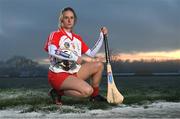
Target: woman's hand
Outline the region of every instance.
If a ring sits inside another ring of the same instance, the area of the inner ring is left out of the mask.
[[[98,58],[93,58],[92,57],[91,62],[104,62],[105,60],[105,59],[101,57],[96,57]]]
[[[108,33],[108,29],[106,27],[102,27],[101,30],[101,32],[105,35],[109,34]]]
[[[82,64],[83,60],[82,57],[78,57],[77,63],[80,64]]]

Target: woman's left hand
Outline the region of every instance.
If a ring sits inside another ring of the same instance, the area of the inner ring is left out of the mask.
[[[109,34],[108,33],[108,29],[106,27],[102,27],[101,30],[101,32],[105,35]]]

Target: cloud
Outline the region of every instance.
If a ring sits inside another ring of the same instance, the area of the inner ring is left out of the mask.
[[[4,22],[3,27],[3,29],[5,33],[4,35],[10,39],[7,40],[11,40],[11,38],[16,36],[17,38],[20,37],[16,35],[19,35],[24,32],[24,33],[27,32],[28,29],[30,29],[34,28],[35,24],[36,23],[32,23],[34,22],[28,19],[21,18],[15,17],[6,17],[5,21],[2,22]],[[10,34],[7,33],[12,33]]]
[[[33,24],[32,20],[26,19],[15,17],[14,18],[8,17],[6,22],[8,22],[8,24],[6,24],[6,27],[9,28],[17,29],[22,28],[28,28],[29,26],[36,25],[34,24]],[[8,20],[9,19],[11,20]]]
[[[3,31],[1,25],[0,26],[0,35],[3,35]]]
[[[175,8],[180,7],[178,5],[180,4],[179,0],[161,0],[161,2],[163,2],[167,4],[169,6]]]
[[[98,37],[100,27],[105,26],[109,27],[109,45],[112,50],[116,52],[122,52],[126,53],[135,51],[139,52],[156,51],[164,51],[178,49],[180,44],[180,37],[179,33],[180,29],[180,4],[179,0],[149,0],[151,1],[143,0],[138,0],[134,1],[130,0],[106,0],[100,1],[92,0],[77,2],[79,1],[65,0],[54,0],[53,3],[49,0],[45,0],[41,1],[33,0],[29,1],[17,0],[10,1],[6,0],[0,0],[0,39],[5,40],[1,48],[0,46],[0,53],[4,55],[3,57],[11,56],[17,54],[26,56],[34,58],[39,57],[46,57],[46,55],[42,49],[45,41],[49,33],[57,29],[58,16],[61,9],[67,6],[71,6],[75,9],[78,16],[78,21],[75,29],[76,33],[80,34],[88,45],[89,47],[93,47],[94,43]],[[5,51],[9,53],[6,53],[3,52],[4,46],[9,48]]]
[[[2,21],[2,16],[0,11],[0,37],[3,33],[3,31],[2,24],[3,24]]]

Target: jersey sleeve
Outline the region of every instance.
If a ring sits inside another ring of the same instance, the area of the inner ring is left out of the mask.
[[[45,51],[48,52],[48,46],[49,38],[50,34],[48,37],[48,38],[45,43],[44,48]]]
[[[55,32],[51,32],[53,33],[49,33],[51,34],[49,35],[44,47],[44,49],[46,52],[50,52],[48,50],[48,46],[51,45],[56,45],[54,46],[58,47],[59,42],[58,38],[59,40],[57,33]]]
[[[87,52],[85,52],[85,54],[91,57],[93,57],[98,53],[100,49],[103,44],[103,38],[104,40],[103,34],[101,31],[100,34],[99,38],[96,42],[93,48],[87,50]]]
[[[81,50],[82,54],[85,54],[88,50],[89,48],[86,44],[82,39],[81,37],[81,43],[82,47],[81,45],[82,49]]]
[[[52,32],[49,37],[49,40],[48,45],[55,45],[58,49],[59,45],[59,38],[57,33],[56,32]]]

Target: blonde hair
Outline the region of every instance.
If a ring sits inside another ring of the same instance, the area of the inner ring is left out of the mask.
[[[71,11],[73,13],[74,17],[74,25],[75,25],[77,21],[77,17],[75,12],[73,8],[69,7],[64,8],[60,13],[58,21],[59,20],[58,26],[60,29],[61,25],[61,20],[62,22],[64,12],[69,11]]]

